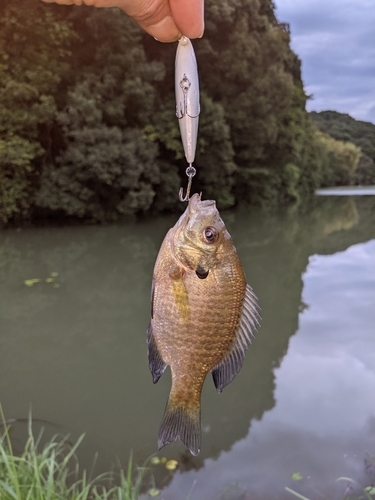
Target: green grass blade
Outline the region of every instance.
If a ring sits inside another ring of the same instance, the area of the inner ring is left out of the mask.
[[[285,487],[285,490],[289,492],[295,496],[301,499],[302,500],[309,500],[308,498],[287,487]]]
[[[62,463],[62,466],[65,467],[69,461],[73,456],[84,438],[85,434],[82,434],[78,439],[64,459]]]
[[[344,480],[350,482],[354,484],[357,484],[356,481],[353,480],[353,479],[346,477],[340,477],[335,480],[337,481],[342,481]]]
[[[104,473],[92,479],[93,469],[87,477],[86,471],[80,471],[76,452],[84,437],[82,434],[75,444],[69,443],[69,436],[62,438],[56,434],[47,444],[41,444],[42,434],[41,432],[35,440],[33,433],[31,416],[30,412],[28,423],[28,436],[21,456],[14,456],[9,435],[9,430],[5,427],[5,432],[0,435],[0,500],[138,500],[143,480],[148,469],[147,467],[134,467],[133,456],[131,452],[126,469],[120,468],[120,486],[115,486],[111,483],[112,473]],[[0,405],[0,420],[5,420]]]
[[[0,486],[10,495],[16,500],[18,499],[16,492],[8,485],[4,482],[5,481],[0,480]],[[2,498],[2,495],[0,495],[0,498]]]

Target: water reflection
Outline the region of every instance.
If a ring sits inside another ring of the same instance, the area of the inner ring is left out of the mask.
[[[165,499],[182,499],[195,481],[195,499],[240,498],[293,498],[284,491],[284,486],[289,486],[310,497],[316,498],[319,491],[326,495],[342,493],[346,485],[335,484],[335,479],[343,475],[357,479],[365,484],[364,459],[366,452],[375,450],[375,404],[372,396],[375,392],[375,265],[375,239],[365,243],[352,245],[346,250],[329,256],[315,255],[310,258],[303,280],[302,300],[307,305],[299,316],[298,333],[289,340],[288,353],[275,371],[275,407],[270,411],[266,411],[260,420],[253,419],[247,436],[234,444],[230,451],[221,453],[217,460],[207,459],[200,471],[176,475],[170,485],[162,492]],[[292,481],[290,476],[298,471],[302,477],[301,482]],[[324,241],[314,241],[324,248]]]
[[[249,281],[258,294],[262,308],[262,327],[236,380],[219,397],[209,379],[203,390],[202,423],[205,430],[201,455],[193,459],[178,442],[165,449],[167,457],[178,458],[185,473],[176,472],[162,498],[185,499],[195,478],[197,482],[192,498],[219,498],[234,491],[252,491],[252,499],[290,484],[290,475],[296,467],[303,475],[331,480],[363,466],[357,456],[373,449],[374,422],[370,413],[374,359],[374,317],[371,313],[374,296],[373,241],[375,234],[375,200],[367,198],[321,198],[304,214],[287,213],[279,214],[249,213],[245,210],[222,214],[235,241]],[[147,368],[145,333],[149,318],[149,292],[152,270],[158,249],[167,229],[174,224],[175,216],[121,226],[46,228],[2,232],[0,260],[0,399],[8,418],[26,416],[32,401],[34,416],[56,423],[62,431],[73,433],[72,439],[87,431],[81,454],[84,462],[90,464],[95,451],[100,451],[97,472],[108,469],[117,456],[125,464],[131,448],[139,462],[156,450],[156,436],[170,385],[167,373],[155,387]],[[26,288],[23,280],[40,277],[41,283]],[[54,283],[44,282],[54,272],[60,273]],[[348,472],[341,467],[349,463]]]

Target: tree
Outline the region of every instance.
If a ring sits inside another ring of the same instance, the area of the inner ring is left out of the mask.
[[[234,162],[238,167],[235,179],[235,193],[238,200],[242,199],[257,203],[276,203],[287,199],[283,195],[283,187],[289,178],[293,184],[295,177],[285,176],[285,167],[293,161],[293,153],[298,144],[298,134],[300,133],[306,99],[303,89],[300,74],[300,62],[290,48],[290,34],[287,26],[279,23],[275,16],[272,2],[268,0],[228,0],[214,1],[207,1],[207,14],[206,37],[197,43],[197,56],[200,63],[203,87],[214,101],[220,103],[225,111],[225,119],[230,129],[230,136],[234,151]]]
[[[321,131],[329,135],[334,139],[346,142],[350,142],[360,148],[362,152],[357,170],[353,179],[354,184],[359,184],[370,185],[375,183],[375,125],[369,122],[356,120],[349,115],[332,111],[324,111],[319,113],[315,112],[310,113],[311,117]]]
[[[177,195],[179,186],[186,186],[186,163],[174,110],[174,61],[176,46],[160,44],[142,32],[134,22],[118,9],[97,9],[89,7],[45,5],[34,0],[4,0],[0,5],[0,173],[0,220],[7,221],[18,215],[72,216],[99,221],[118,219],[122,215],[148,211],[182,210]],[[194,42],[199,68],[201,91],[201,110],[193,189],[217,200],[219,208],[227,208],[243,201],[261,205],[272,205],[298,203],[312,195],[317,187],[329,183],[358,182],[370,178],[373,165],[369,149],[357,170],[358,150],[348,145],[338,144],[319,134],[305,109],[306,97],[301,78],[301,63],[290,47],[289,26],[276,20],[273,0],[206,0],[206,37]]]
[[[67,111],[58,114],[58,120],[62,127],[67,144],[66,148],[56,160],[56,165],[50,165],[44,172],[40,190],[36,199],[36,206],[50,211],[97,221],[114,220],[123,215],[127,215],[150,209],[155,193],[152,186],[159,183],[159,170],[156,158],[158,150],[156,144],[144,138],[141,131],[136,128],[122,128],[106,125],[103,115],[101,94],[94,81],[86,80],[69,93]]]
[[[325,148],[327,157],[326,164],[322,177],[321,184],[322,186],[347,185],[352,185],[355,173],[361,154],[361,150],[353,144],[349,142],[345,143],[341,141],[337,141],[326,134],[317,131],[319,141],[321,141]]]
[[[43,172],[40,191],[36,199],[37,207],[46,211],[99,221],[114,220],[121,216],[149,210],[155,195],[154,186],[160,183],[160,170],[157,144],[147,137],[146,130],[155,108],[155,83],[164,77],[163,64],[156,62],[148,63],[142,47],[140,30],[120,9],[100,10],[83,7],[73,9],[69,18],[80,35],[80,43],[76,48],[73,66],[77,68],[78,75],[68,95],[64,108],[56,116],[57,123],[61,128],[64,145],[56,154],[53,160]]]
[[[32,202],[34,193],[38,186],[39,176],[46,153],[40,141],[40,136],[42,129],[48,136],[48,127],[56,110],[56,95],[60,82],[69,69],[68,59],[70,43],[73,35],[69,23],[60,19],[53,10],[40,2],[36,3],[31,0],[16,2],[9,0],[3,0],[0,5],[0,79],[1,83],[0,94],[0,220],[6,222],[16,215],[26,214]]]

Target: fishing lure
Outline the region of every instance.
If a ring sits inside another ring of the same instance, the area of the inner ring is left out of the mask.
[[[192,165],[194,161],[197,141],[198,128],[200,109],[198,71],[196,59],[193,47],[191,42],[187,37],[183,36],[179,41],[176,55],[175,66],[175,84],[176,106],[176,114],[178,121],[186,159],[189,165],[186,170],[186,174],[188,177],[188,185],[186,195],[183,197],[183,190],[181,187],[179,194],[180,201],[188,201],[191,187],[192,177],[196,174],[196,170]]]

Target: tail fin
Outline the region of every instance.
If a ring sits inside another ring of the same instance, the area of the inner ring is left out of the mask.
[[[199,454],[201,445],[200,406],[187,408],[181,404],[175,403],[169,398],[160,427],[159,432],[158,444],[159,450],[163,447],[179,438],[190,451],[195,456]]]

